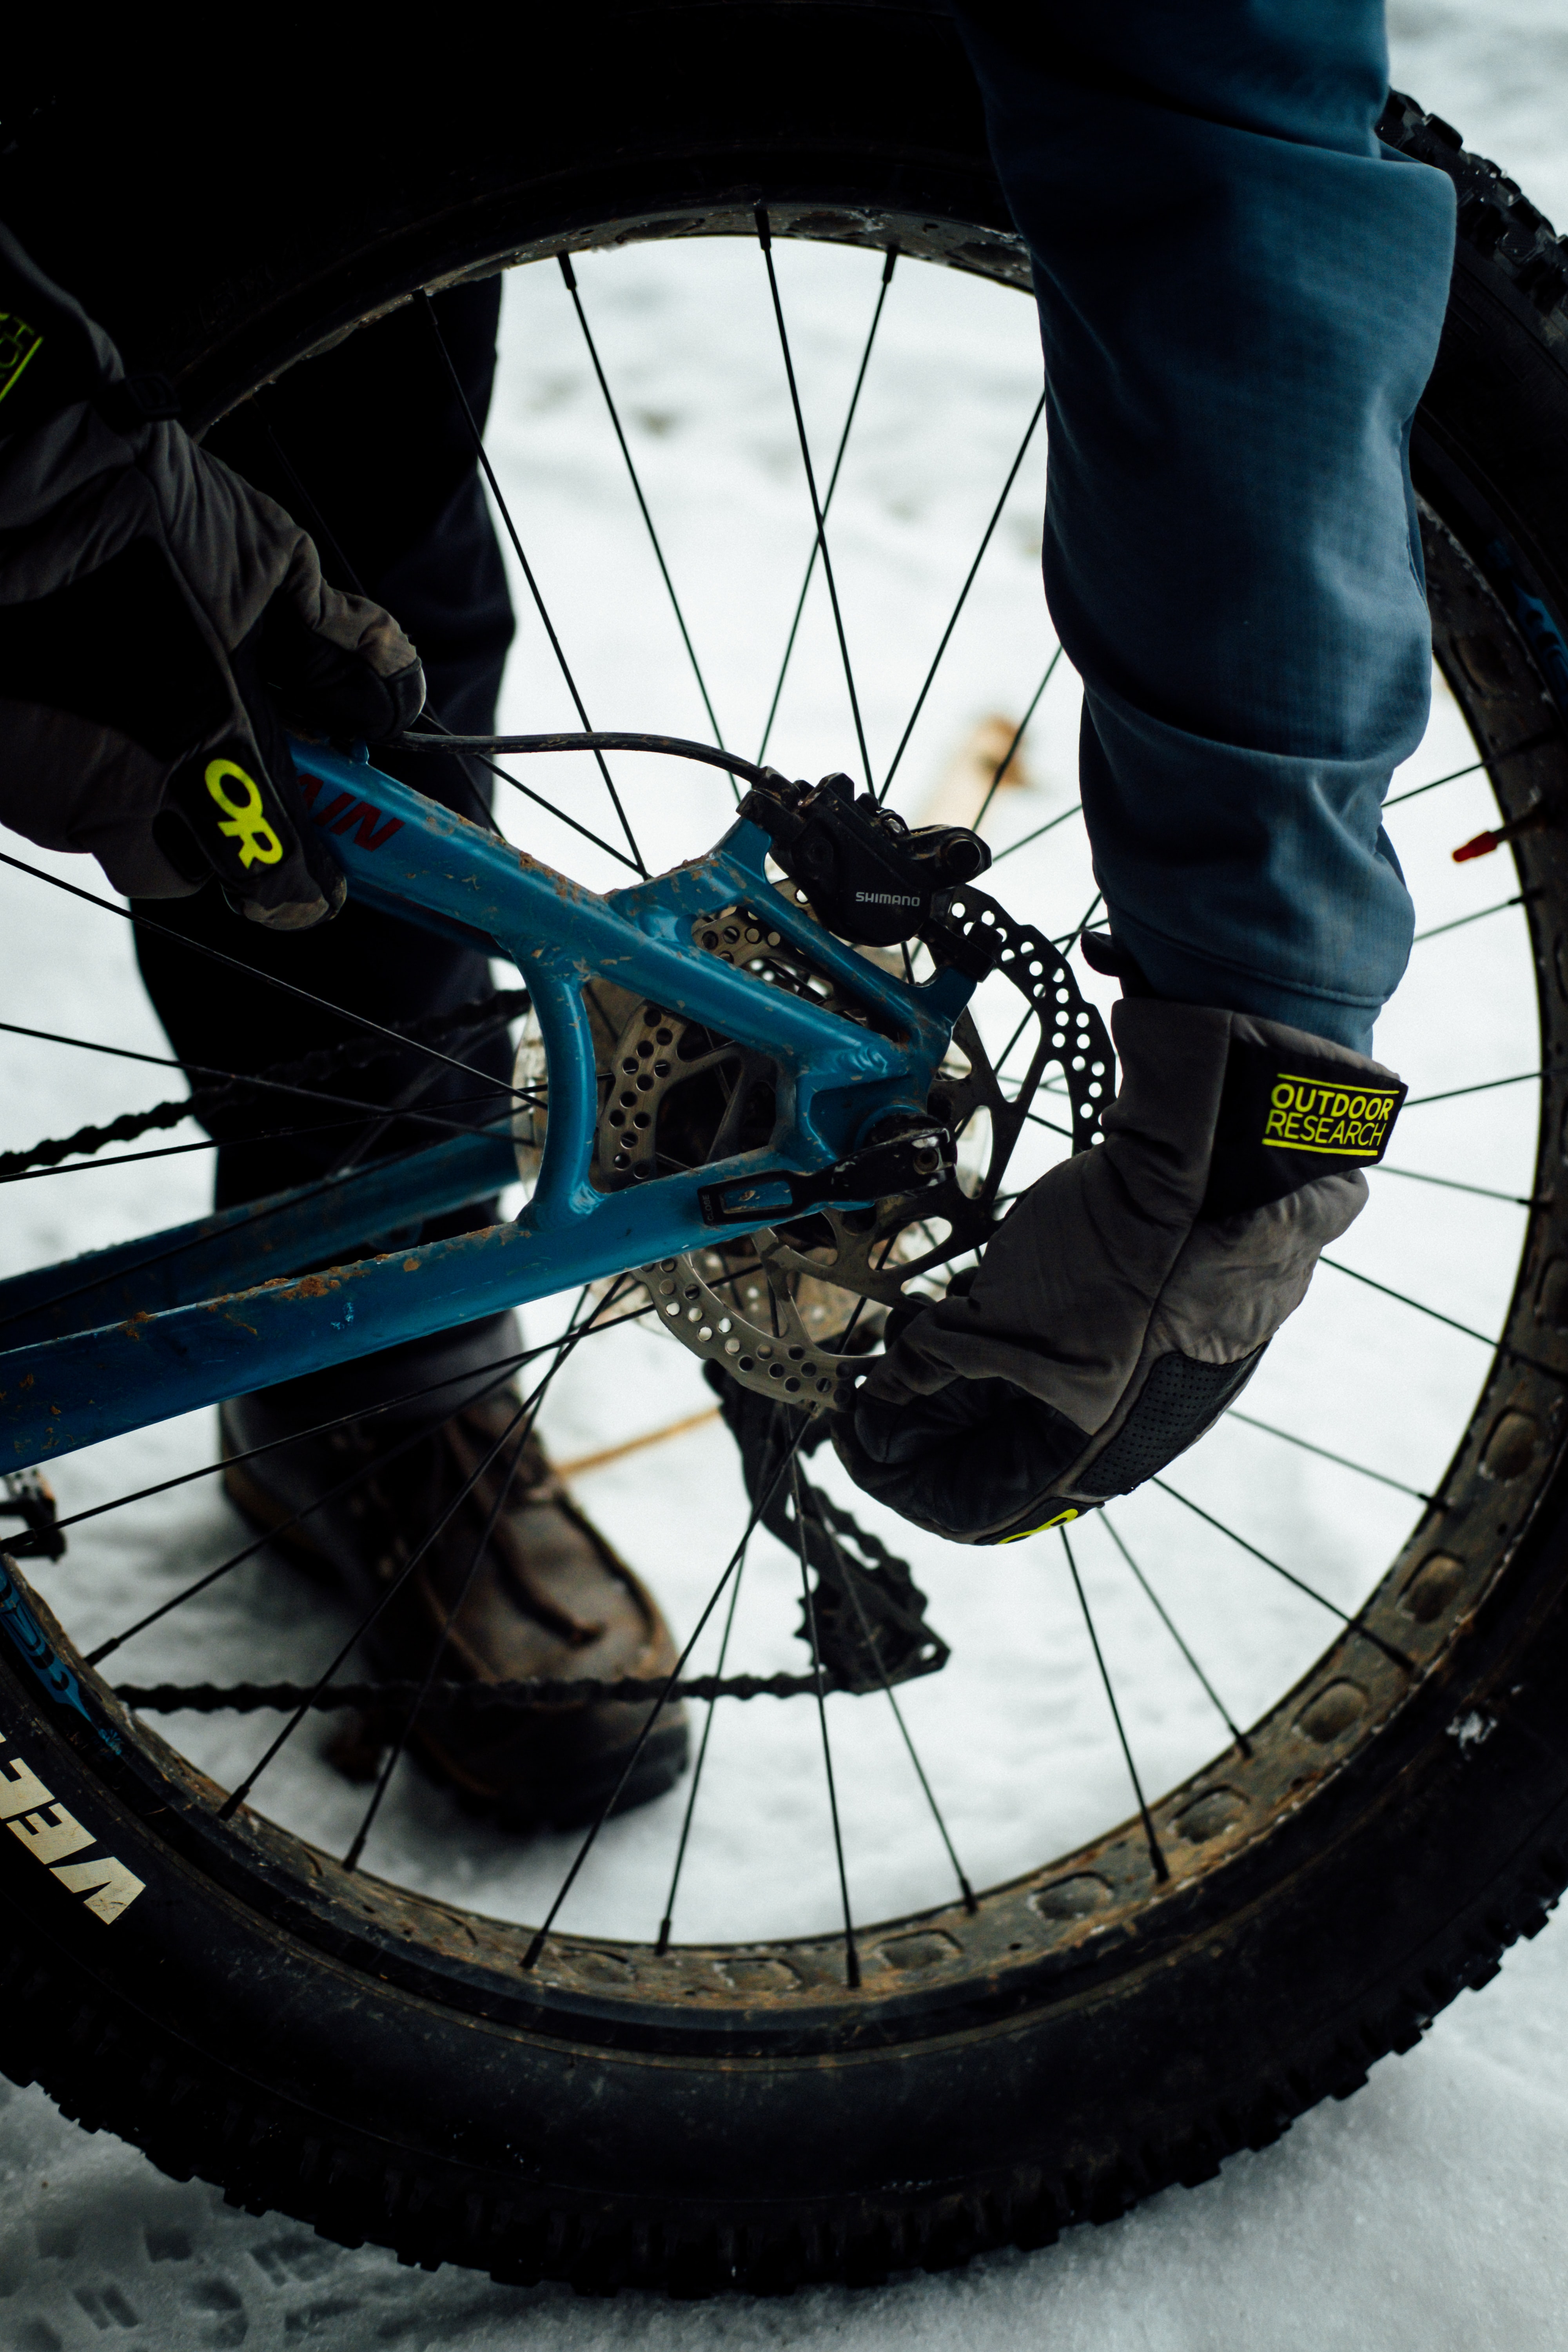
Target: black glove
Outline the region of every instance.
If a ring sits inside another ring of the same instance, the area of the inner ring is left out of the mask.
[[[325,583],[310,540],[280,509],[198,447],[173,415],[174,399],[161,379],[126,379],[115,346],[0,228],[0,819],[44,846],[92,853],[115,887],[133,897],[185,896],[214,873],[247,917],[276,929],[302,929],[336,911],[345,895],[342,872],[304,811],[284,732],[375,741],[399,735],[423,706],[424,677],[414,648],[383,608]]]
[[[1391,1072],[1340,1045],[1276,1024],[1219,1010],[1132,998],[1114,1011],[1122,1081],[1099,1147],[1059,1163],[1019,1201],[987,1247],[978,1273],[891,1331],[889,1348],[834,1424],[836,1450],[858,1485],[915,1523],[956,1541],[1010,1541],[1139,1486],[1196,1440],[1238,1394],[1276,1331],[1303,1298],[1321,1250],[1347,1228],[1367,1198],[1360,1166],[1380,1159],[1405,1089]]]

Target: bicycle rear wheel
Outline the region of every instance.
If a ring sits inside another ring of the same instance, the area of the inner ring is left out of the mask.
[[[1345,2094],[1542,1919],[1568,1876],[1563,1378],[1568,1375],[1568,1208],[1559,1176],[1568,995],[1568,866],[1554,813],[1568,803],[1562,615],[1568,610],[1568,385],[1562,252],[1526,206],[1413,110],[1388,125],[1421,161],[1458,173],[1467,208],[1448,334],[1417,436],[1436,654],[1502,810],[1538,992],[1542,1140],[1503,1334],[1435,1495],[1338,1640],[1231,1746],[1136,1815],[964,1902],[941,1899],[859,1932],[860,1982],[837,1929],[670,1946],[626,1936],[558,1934],[531,1960],[531,1930],[342,1867],[290,1829],[249,1812],[225,1822],[214,1782],[119,1704],[18,1576],[5,1601],[0,1775],[18,1834],[0,1843],[6,1902],[0,2063],[167,2168],[416,2261],[476,2263],[500,2276],[765,2290],[1043,2241],[1271,2138],[1320,2097]],[[763,198],[776,234],[943,262],[1022,291],[1027,272],[985,161],[977,110],[946,15],[921,6],[743,5],[620,10],[590,101],[563,73],[558,112],[520,161],[500,101],[479,96],[461,126],[389,90],[379,127],[398,163],[394,189],[325,137],[307,202],[280,173],[194,208],[132,173],[108,120],[93,170],[120,193],[110,247],[89,254],[78,194],[82,142],[43,115],[7,163],[6,217],[125,339],[134,362],[179,373],[199,423],[414,288],[511,264],[674,236],[750,236]]]

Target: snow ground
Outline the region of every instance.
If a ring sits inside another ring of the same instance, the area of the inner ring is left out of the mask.
[[[1568,2211],[1568,1941],[1552,1932],[1446,2017],[1424,2047],[1195,2195],[1173,2190],[1110,2230],[870,2294],[692,2308],[498,2289],[456,2271],[428,2278],[227,2210],[206,2189],[167,2182],[128,2148],[76,2132],[35,2092],[0,2096],[0,2347],[39,2352],[131,2338],[170,2346],[553,2345],[950,2342],[1159,2347],[1536,2347],[1563,2340],[1557,2246]],[[753,750],[805,554],[793,446],[754,261],[736,247],[705,261],[679,247],[584,263],[583,289],[725,729]],[[895,281],[836,511],[834,544],[875,765],[885,767],[944,611],[1037,396],[1037,360],[1027,305],[973,282],[905,267]],[[906,1711],[972,1876],[986,1881],[1028,1864],[1126,1811],[1125,1784],[1079,1624],[1043,1542],[976,1565],[889,1523],[955,1654],[942,1677],[907,1693]],[[544,271],[510,281],[492,449],[599,724],[707,730],[606,449],[603,415],[559,281]],[[1247,1410],[1424,1487],[1434,1481],[1480,1368],[1474,1346],[1324,1277],[1248,1395]],[[723,1717],[683,1891],[679,1931],[692,1937],[814,1927],[833,1911],[807,1711],[761,1704]],[[1404,0],[1394,14],[1394,79],[1504,163],[1548,213],[1568,219],[1568,156],[1558,133],[1568,46],[1556,0]],[[988,715],[1018,716],[1050,653],[1035,571],[1043,448],[1033,446],[900,773],[910,814],[954,791],[953,757]],[[1409,1521],[1403,1498],[1231,1424],[1177,1482],[1349,1607],[1380,1570]],[[1317,1654],[1327,1621],[1170,1506],[1148,1496],[1121,1507],[1117,1520],[1238,1718],[1247,1720]],[[1507,914],[1424,949],[1379,1037],[1419,1093],[1533,1063],[1523,933]],[[729,1443],[710,1427],[584,1479],[583,1499],[656,1585],[678,1627],[691,1622],[740,1501]],[[0,907],[13,946],[8,1017],[160,1051],[120,926],[7,876]],[[1384,1178],[1342,1255],[1479,1328],[1497,1328],[1519,1240],[1516,1211]],[[236,1547],[235,1521],[205,1487],[88,1530],[45,1588],[80,1639],[104,1633]],[[840,1699],[831,1708],[858,1914],[869,1920],[942,1895],[940,1860],[880,1708]],[[122,1661],[136,1678],[303,1673],[331,1636],[286,1568],[252,1566]],[[1101,1531],[1085,1531],[1079,1556],[1147,1780],[1166,1785],[1218,1746],[1215,1727]],[[379,1824],[373,1866],[502,1916],[534,1917],[565,1851],[454,1829],[446,1801],[409,1775]],[[196,1213],[205,1200],[202,1155],[12,1189],[6,1270]],[[695,1360],[640,1332],[581,1354],[551,1399],[550,1442],[568,1460],[706,1404]],[[863,257],[783,249],[779,265],[815,446],[829,442],[854,370],[878,276]],[[8,1145],[140,1105],[164,1090],[156,1074],[82,1057],[64,1097],[55,1055],[13,1038],[1,1050]],[[1494,864],[1453,868],[1447,852],[1489,820],[1470,781],[1410,803],[1394,828],[1426,926],[1491,903],[1510,887]],[[614,1826],[569,1918],[587,1931],[644,1933],[661,1907],[672,1828],[668,1803]],[[1522,1192],[1534,1142],[1523,1088],[1479,1129],[1458,1105],[1410,1115],[1396,1159]],[[855,762],[824,604],[816,596],[781,712],[774,749],[799,773]],[[997,807],[998,846],[1071,806],[1076,695],[1065,670],[1053,681],[1024,748],[1029,781]],[[195,1416],[62,1464],[57,1481],[69,1510],[206,1458],[208,1420]],[[1081,917],[1093,887],[1072,823],[997,870],[996,895],[1059,931]],[[631,802],[655,863],[712,835],[721,803],[690,770],[641,768]],[[759,1545],[731,1656],[761,1669],[800,1664],[790,1562]],[[341,1850],[359,1808],[307,1744],[266,1785],[279,1819]],[[504,724],[572,723],[534,630],[525,626],[509,678]],[[199,1762],[226,1779],[259,1745],[257,1723],[220,1717],[173,1727]],[[1409,782],[1462,764],[1468,740],[1442,695]],[[596,883],[613,872],[559,829],[529,818],[528,842]],[[566,764],[529,779],[603,825],[603,794]],[[767,1806],[769,1869],[756,1865],[754,1824]]]

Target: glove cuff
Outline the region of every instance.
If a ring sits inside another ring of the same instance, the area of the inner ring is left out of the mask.
[[[0,225],[0,436],[30,431],[69,407],[110,389],[124,372],[116,347],[72,298],[35,264],[16,237]]]
[[[1146,998],[1127,998],[1113,1008],[1112,1029],[1121,1066],[1120,1091],[1103,1118],[1106,1151],[1143,1213],[1163,1223],[1216,1219],[1263,1207],[1322,1177],[1374,1164],[1382,1158],[1407,1088],[1387,1066],[1328,1039],[1255,1015]]]
[[[1233,1026],[1200,1217],[1211,1221],[1261,1208],[1317,1180],[1376,1164],[1383,1157],[1408,1088],[1391,1072],[1369,1059],[1276,1024],[1237,1017]]]

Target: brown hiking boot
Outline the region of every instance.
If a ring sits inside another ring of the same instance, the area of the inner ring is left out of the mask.
[[[536,1439],[506,1434],[519,1404],[510,1386],[486,1395],[466,1381],[423,1402],[365,1417],[228,1466],[225,1486],[244,1516],[363,1612],[396,1586],[358,1653],[373,1677],[422,1682],[445,1633],[437,1681],[481,1684],[531,1677],[658,1680],[675,1665],[674,1643],[653,1597],[564,1491]],[[508,1825],[573,1824],[595,1817],[612,1794],[650,1711],[643,1703],[552,1704],[521,1710],[460,1706],[432,1697],[422,1709],[410,1743],[434,1775]],[[449,1370],[494,1361],[518,1346],[510,1317],[231,1402],[221,1408],[222,1449],[229,1458],[382,1396],[396,1396]],[[661,1713],[616,1806],[623,1811],[666,1792],[684,1769],[689,1738],[679,1706]],[[334,1760],[359,1778],[403,1726],[407,1700],[333,1743]],[[430,1431],[442,1403],[467,1395],[457,1410]]]

